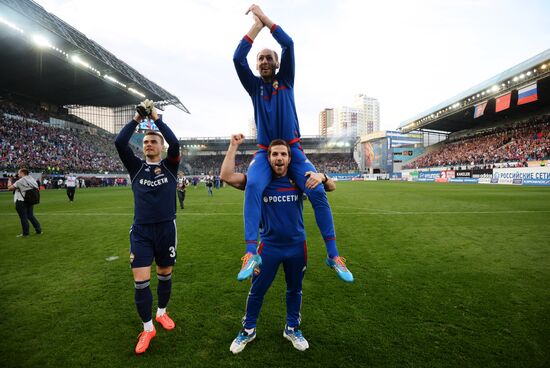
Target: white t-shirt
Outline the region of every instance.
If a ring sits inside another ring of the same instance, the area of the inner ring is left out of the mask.
[[[69,187],[76,187],[76,177],[74,176],[67,176],[66,181],[66,186]]]
[[[18,180],[13,184],[16,189],[15,192],[14,198],[14,202],[17,201],[24,201],[24,193],[29,190],[33,188],[38,188],[38,185],[36,181],[32,176],[28,175],[23,177]]]

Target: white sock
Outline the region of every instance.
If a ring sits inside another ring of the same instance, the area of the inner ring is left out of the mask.
[[[144,327],[144,331],[150,332],[154,330],[154,326],[152,320],[143,323]]]
[[[166,308],[158,308],[157,311],[156,315],[159,317],[160,317],[166,313]]]
[[[246,333],[250,335],[251,334],[255,331],[255,328],[247,329],[246,328],[244,329]]]

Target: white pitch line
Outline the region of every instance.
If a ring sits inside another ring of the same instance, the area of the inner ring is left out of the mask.
[[[401,212],[397,211],[382,209],[374,208],[369,206],[365,208],[366,207],[360,208],[362,207],[341,206],[337,205],[335,206],[330,206],[333,208],[341,208],[359,210],[371,210],[383,212],[399,214]]]
[[[511,214],[534,213],[550,213],[550,210],[518,210],[512,210],[510,211],[443,211],[439,212],[435,211],[420,211],[400,212],[396,211],[388,213],[382,212],[333,212],[333,215],[369,215],[378,216],[407,215],[448,215],[477,214]],[[131,213],[89,212],[42,212],[38,213],[34,213],[38,216],[72,216],[76,215],[81,216],[132,216],[135,214]],[[186,213],[178,213],[177,216],[242,216],[242,212],[188,212]],[[0,213],[0,216],[16,216],[18,213]]]

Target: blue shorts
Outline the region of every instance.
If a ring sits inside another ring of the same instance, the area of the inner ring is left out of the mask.
[[[152,266],[153,257],[157,266],[164,267],[172,266],[176,263],[177,240],[176,220],[153,224],[133,224],[130,233],[130,262],[132,268],[145,267]]]

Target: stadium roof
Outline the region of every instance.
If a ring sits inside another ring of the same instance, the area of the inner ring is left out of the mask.
[[[544,109],[550,105],[550,48],[543,52],[457,95],[403,122],[398,129],[404,133],[416,130],[424,129],[451,132],[467,129],[495,119],[517,115],[539,109]],[[520,108],[512,103],[511,108],[497,116],[490,111],[494,111],[495,98],[505,93],[512,92],[512,102],[517,98],[517,90],[536,81],[537,83],[539,100],[535,103],[524,105]],[[488,101],[485,115],[474,120],[473,113],[475,106],[484,101]]]
[[[115,107],[135,104],[138,101],[147,98],[155,100],[160,107],[172,105],[184,111],[189,112],[178,98],[144,76],[74,28],[32,1],[28,0],[0,0],[0,45],[3,69],[0,75],[0,85],[9,87],[10,91],[41,99],[47,96],[48,102],[60,105],[82,105]]]
[[[302,136],[300,144],[304,150],[324,149],[337,150],[352,150],[357,139],[356,137],[334,137],[312,136]],[[227,151],[230,137],[197,137],[192,138],[179,138],[182,149],[192,151],[215,151],[220,153]],[[246,138],[243,143],[239,148],[239,151],[256,151],[258,148],[256,138]]]

